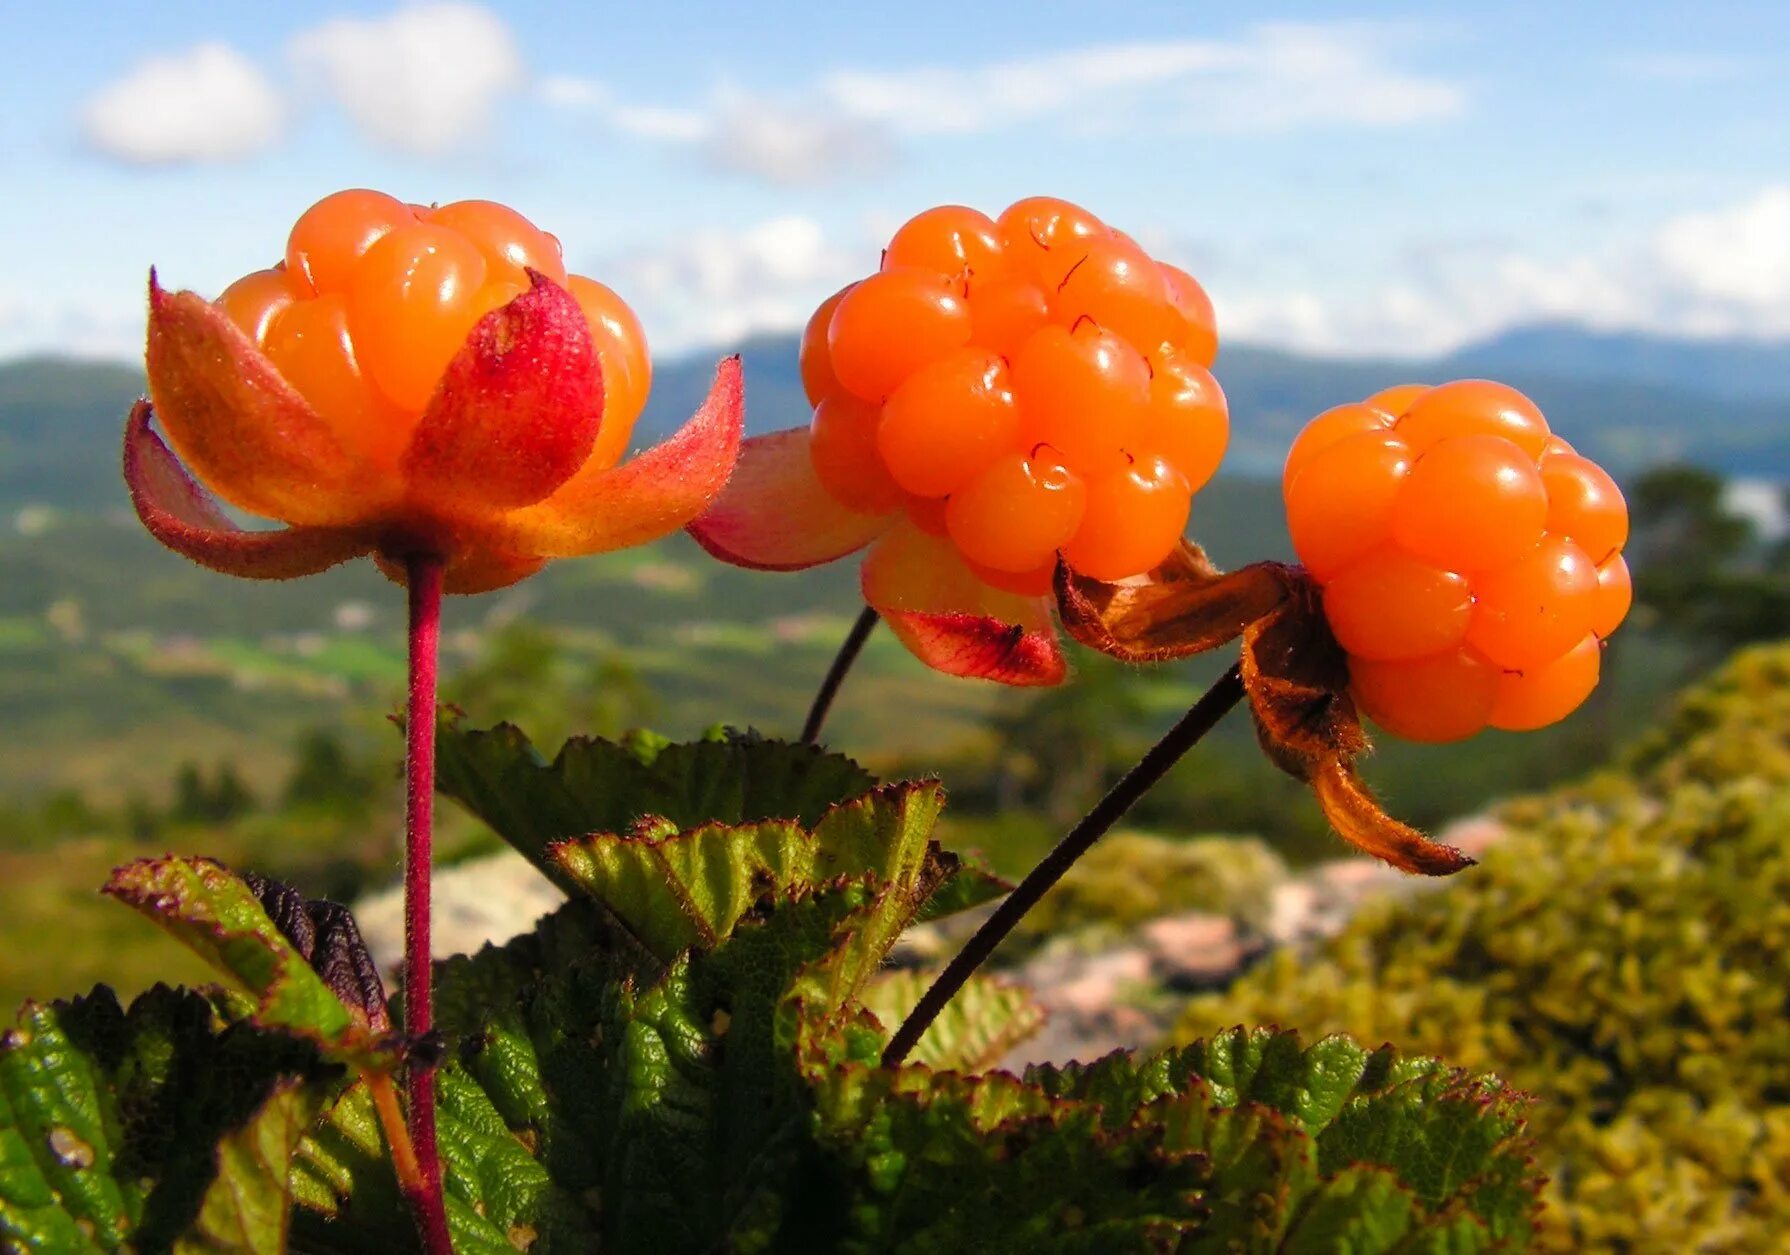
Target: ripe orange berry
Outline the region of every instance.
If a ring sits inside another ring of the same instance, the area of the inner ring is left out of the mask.
[[[1473,583],[1476,601],[1467,640],[1502,668],[1521,670],[1541,666],[1562,654],[1590,630],[1595,611],[1597,573],[1594,565],[1577,544],[1563,536],[1549,534],[1526,555],[1495,570],[1477,575]]]
[[[1054,321],[1070,329],[1083,319],[1091,319],[1096,325],[1127,340],[1136,349],[1146,352],[1163,343],[1182,323],[1171,304],[1163,272],[1141,248],[1130,242],[1109,237],[1086,242],[1082,257],[1073,264],[1050,298]]]
[[[1464,577],[1420,561],[1393,547],[1383,547],[1361,558],[1323,586],[1324,612],[1336,639],[1351,656],[1378,661],[1398,661],[1430,656],[1456,647],[1467,634],[1474,611],[1472,590]]]
[[[1599,639],[1607,639],[1624,620],[1632,604],[1633,592],[1629,569],[1624,558],[1619,555],[1610,558],[1599,566],[1590,629]]]
[[[1119,470],[1126,466],[1126,451],[1137,447],[1143,430],[1149,397],[1149,369],[1144,359],[1127,341],[1084,320],[1074,331],[1057,326],[1044,327],[1026,342],[1013,363],[1013,381],[1021,416],[1020,437],[1026,447],[1050,445],[1069,468],[1084,476]]]
[[[1054,293],[1071,267],[1084,255],[1087,242],[1110,236],[1107,227],[1091,213],[1069,202],[1049,197],[1030,197],[1014,203],[1000,215],[997,225],[1010,268],[1028,275],[1048,293]]]
[[[1409,552],[1450,569],[1470,573],[1495,568],[1528,552],[1541,538],[1548,516],[1547,492],[1532,456],[1502,436],[1473,434],[1444,439],[1418,456],[1392,510],[1392,538]],[[1393,431],[1399,435],[1418,411],[1414,409]]]
[[[269,326],[276,317],[307,293],[297,291],[288,279],[288,271],[281,268],[254,271],[237,280],[224,290],[214,302],[245,334],[259,345],[263,343]]]
[[[1147,359],[1152,372],[1143,440],[1184,475],[1190,490],[1197,493],[1216,474],[1229,440],[1228,403],[1213,374],[1180,351],[1165,346]]]
[[[392,197],[366,189],[349,189],[327,196],[306,210],[295,223],[287,242],[285,263],[296,284],[308,290],[304,295],[346,293],[358,262],[376,242],[393,230],[413,225],[417,221],[410,207]]]
[[[905,502],[905,509],[908,517],[920,531],[937,538],[948,537],[947,510],[947,498],[907,495]]]
[[[1385,543],[1391,535],[1393,512],[1413,467],[1409,450],[1389,433],[1366,431],[1345,437],[1309,457],[1287,496],[1287,523],[1295,551],[1307,570],[1320,581],[1330,579],[1363,555]]]
[[[986,215],[962,205],[945,205],[921,211],[896,231],[883,255],[882,270],[912,267],[951,276],[967,275],[992,278],[1005,269],[1001,239],[996,223]]]
[[[645,406],[652,384],[652,367],[644,330],[631,308],[608,286],[584,276],[570,275],[565,286],[583,311],[602,370],[604,392],[603,417],[590,461],[601,468],[616,465],[626,451],[636,421]]]
[[[881,271],[856,284],[841,299],[830,322],[828,338],[832,369],[843,386],[861,399],[881,403],[911,373],[967,344],[970,334],[970,316],[962,295],[961,281],[923,270],[906,268]]]
[[[878,407],[845,393],[823,399],[814,411],[809,449],[816,475],[830,494],[847,508],[863,513],[878,514],[895,509],[905,499],[901,487],[894,481],[878,453],[878,428],[881,418]]]
[[[963,348],[924,367],[901,382],[884,405],[876,445],[891,476],[906,491],[923,496],[945,496],[975,477],[1017,444],[1020,418],[1006,364],[999,356],[983,349]]]
[[[482,311],[475,304],[489,269],[477,247],[463,235],[434,223],[414,223],[381,236],[356,266],[347,301],[348,323],[363,370],[394,404],[419,413],[427,404],[447,364],[459,350]]]
[[[1218,352],[1218,344],[1215,313],[1209,296],[1194,277],[1178,267],[1164,263],[1159,266],[1165,278],[1170,303],[1180,320],[1168,339],[1200,365],[1209,369],[1214,365]]]
[[[998,274],[987,279],[974,274],[969,278],[967,297],[972,323],[971,343],[1012,359],[1031,336],[1049,321],[1050,313],[1044,291],[1030,277]]]
[[[1059,463],[1010,454],[1000,458],[948,499],[946,511],[947,531],[965,558],[973,564],[1010,574],[1033,574],[1052,565],[1056,553],[1078,530],[1086,507],[1087,491],[1081,480]]]
[[[1401,417],[1417,399],[1430,390],[1430,384],[1401,384],[1384,389],[1367,398],[1363,405],[1379,410],[1395,419]]]
[[[1621,623],[1632,595],[1620,548],[1626,537],[1626,510],[1610,477],[1549,433],[1540,412],[1518,392],[1482,380],[1434,386],[1402,385],[1315,418],[1295,442],[1282,480],[1289,526],[1299,556],[1321,587],[1329,629],[1349,658],[1352,689],[1360,707],[1387,730],[1412,739],[1445,742],[1473,734],[1489,721],[1510,728],[1536,727],[1565,716],[1597,682],[1597,658],[1584,650]]]
[[[1625,500],[1612,478],[1596,464],[1573,453],[1556,453],[1544,456],[1539,467],[1548,495],[1548,531],[1575,540],[1594,562],[1601,562],[1620,551],[1628,536],[1628,518]]]
[[[349,446],[393,466],[408,440],[412,426],[363,374],[349,330],[345,298],[338,292],[292,303],[271,321],[262,347],[269,360]]]
[[[1368,404],[1359,403],[1338,406],[1324,412],[1307,424],[1290,447],[1283,471],[1283,495],[1289,495],[1300,473],[1311,460],[1324,450],[1352,436],[1363,434],[1389,435],[1390,420],[1384,412]]]
[[[1054,556],[1051,561],[1030,571],[1010,572],[984,566],[965,557],[965,564],[976,577],[991,587],[1026,597],[1047,597],[1053,593],[1056,564]]]
[[[1088,478],[1086,507],[1078,531],[1063,548],[1063,557],[1073,569],[1090,578],[1112,581],[1144,573],[1159,565],[1174,549],[1185,529],[1192,495],[1180,473],[1160,457],[1139,458],[1133,465]]]
[[[1523,394],[1508,386],[1485,380],[1461,380],[1432,387],[1413,400],[1397,422],[1397,433],[1419,456],[1442,440],[1471,435],[1501,436],[1515,444],[1532,460],[1540,457],[1550,434],[1546,421],[1537,407]]]
[[[1446,743],[1471,737],[1488,725],[1499,691],[1501,671],[1467,645],[1423,659],[1388,662],[1349,657],[1351,691],[1364,713],[1385,730],[1406,739],[1426,743]]]
[[[1491,726],[1510,731],[1524,731],[1543,727],[1561,720],[1578,708],[1595,688],[1600,674],[1602,649],[1597,637],[1588,633],[1564,653],[1547,663],[1521,672],[1509,671],[1500,677],[1497,695],[1489,716]]]
[[[840,301],[856,284],[848,284],[823,302],[809,319],[803,332],[799,352],[799,367],[805,394],[811,406],[818,406],[823,399],[843,389],[832,369],[828,340],[831,318]]]
[[[531,285],[526,271],[531,268],[564,287],[568,276],[557,239],[535,227],[527,218],[506,206],[487,200],[462,200],[431,210],[427,220],[458,232],[474,243],[486,260],[490,278],[511,283],[524,291]]]

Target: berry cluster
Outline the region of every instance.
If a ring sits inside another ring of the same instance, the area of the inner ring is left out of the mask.
[[[480,318],[528,289],[530,269],[565,287],[585,313],[601,366],[605,400],[603,420],[590,461],[602,468],[619,462],[650,388],[651,371],[644,334],[631,309],[607,286],[583,276],[568,275],[558,240],[504,205],[473,199],[435,207],[411,205],[376,191],[357,189],[335,193],[316,203],[295,222],[280,263],[237,280],[214,302],[242,329],[347,444],[383,462],[395,461],[448,365]]]
[[[1351,692],[1374,722],[1407,739],[1439,743],[1463,738],[1489,727],[1531,730],[1557,721],[1579,706],[1598,681],[1602,642],[1626,616],[1632,591],[1621,550],[1629,534],[1626,505],[1610,476],[1551,433],[1540,411],[1524,395],[1500,384],[1470,379],[1431,387],[1408,384],[1326,412],[1310,422],[1292,446],[1282,479],[1289,527],[1300,560],[1322,588],[1326,621],[1349,658]]]
[[[810,450],[816,475],[830,494],[848,508],[873,515],[904,509],[918,527],[950,540],[985,584],[1025,594],[1047,593],[1058,552],[1080,573],[1110,581],[1149,571],[1175,547],[1186,525],[1192,494],[1214,474],[1228,439],[1227,403],[1209,370],[1218,350],[1210,301],[1190,275],[1152,260],[1136,243],[1071,203],[1043,197],[1017,201],[995,220],[967,207],[946,206],[924,211],[894,233],[878,272],[830,297],[814,314],[802,339],[801,373],[814,414]]]

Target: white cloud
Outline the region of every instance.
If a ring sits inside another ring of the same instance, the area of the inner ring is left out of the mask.
[[[1561,319],[1609,329],[1631,329],[1694,337],[1790,337],[1790,185],[1769,186],[1735,205],[1671,218],[1650,232],[1584,255],[1548,256],[1501,248],[1476,247],[1453,254],[1427,254],[1375,287],[1333,286],[1316,281],[1265,286],[1254,281],[1245,258],[1208,271],[1223,332],[1236,338],[1328,353],[1416,355],[1439,353],[1521,323]]]
[[[543,80],[539,93],[548,104],[591,114],[616,132],[686,148],[714,169],[786,186],[817,183],[886,166],[894,159],[896,138],[981,134],[1037,123],[1083,134],[1122,131],[1146,117],[1159,129],[1182,132],[1273,133],[1308,127],[1398,127],[1449,117],[1465,106],[1465,90],[1457,84],[1399,69],[1389,57],[1401,37],[1393,27],[1316,23],[1261,25],[1239,39],[1103,44],[974,66],[835,71],[784,95],[765,95],[722,85],[699,107],[670,108],[623,101],[601,83],[561,75]]]
[[[882,126],[806,99],[775,97],[724,85],[716,89],[702,106],[690,109],[623,102],[601,83],[567,76],[549,76],[538,88],[543,101],[563,109],[591,114],[616,133],[683,149],[711,170],[742,176],[780,187],[812,185],[885,166],[892,156],[892,146]]]
[[[487,130],[499,100],[522,85],[526,73],[515,37],[496,13],[473,3],[441,2],[410,5],[380,19],[335,19],[297,35],[290,44],[290,56],[300,71],[318,81],[367,137],[386,147],[429,155],[446,153]]]
[[[39,353],[111,360],[141,359],[144,338],[141,292],[131,299],[119,291],[61,290],[50,292],[27,289],[0,290],[0,357]]]
[[[1713,314],[1725,307],[1740,317],[1755,315],[1775,316],[1780,323],[1790,320],[1790,184],[1768,188],[1744,203],[1721,210],[1682,217],[1662,230],[1655,245],[1667,277],[1697,294]]]
[[[79,120],[85,140],[103,154],[145,166],[239,160],[269,147],[279,138],[284,113],[274,86],[254,64],[226,44],[204,43],[179,54],[147,57],[124,76],[99,90],[84,103]]]
[[[800,216],[783,216],[741,230],[699,232],[658,247],[633,248],[597,270],[633,303],[642,316],[655,353],[675,353],[693,348],[735,343],[749,335],[799,329],[820,301],[862,271],[864,251],[838,248],[815,220]]]
[[[1399,37],[1390,29],[1357,23],[1260,25],[1238,39],[1106,44],[965,68],[928,67],[894,72],[848,71],[827,75],[820,88],[825,99],[855,116],[884,123],[905,135],[979,133],[1046,118],[1098,132],[1133,125],[1144,115],[1166,130],[1239,133],[1278,132],[1301,127],[1402,126],[1453,116],[1465,106],[1465,90],[1456,83],[1399,69],[1388,56]]]

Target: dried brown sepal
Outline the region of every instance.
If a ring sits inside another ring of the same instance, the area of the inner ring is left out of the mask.
[[[1329,755],[1351,760],[1369,747],[1350,696],[1346,656],[1328,629],[1317,586],[1295,568],[1288,573],[1287,597],[1271,614],[1250,624],[1243,636],[1242,675],[1265,750],[1278,765],[1299,779],[1307,778],[1312,763]]]
[[[1127,662],[1159,662],[1187,657],[1225,645],[1284,602],[1296,583],[1291,568],[1272,562],[1256,563],[1230,573],[1221,573],[1197,544],[1184,540],[1177,550],[1148,574],[1114,584],[1080,576],[1059,560],[1056,576],[1057,606],[1066,629],[1078,642]]]
[[[1299,569],[1289,569],[1288,596],[1271,614],[1251,624],[1244,633],[1241,672],[1262,747],[1276,765],[1311,786],[1328,821],[1347,843],[1405,872],[1436,876],[1451,874],[1471,865],[1472,860],[1453,847],[1434,841],[1385,813],[1351,764],[1370,747],[1350,694],[1347,657],[1328,627],[1318,586]]]
[[[1405,872],[1433,876],[1448,876],[1474,864],[1474,860],[1457,848],[1428,838],[1417,830],[1387,815],[1350,764],[1336,756],[1329,756],[1312,764],[1307,776],[1323,812],[1337,833],[1349,844]]]

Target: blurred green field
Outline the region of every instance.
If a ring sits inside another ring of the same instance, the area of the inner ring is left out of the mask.
[[[160,972],[170,950],[93,892],[119,860],[169,849],[204,853],[291,879],[309,892],[348,896],[396,875],[399,740],[389,720],[403,688],[402,595],[365,563],[291,585],[226,581],[163,552],[128,518],[67,515],[0,537],[0,709],[8,746],[1,758],[0,999],[51,995],[104,979],[133,989]],[[685,738],[720,722],[790,736],[859,604],[854,563],[781,577],[718,565],[680,536],[652,547],[552,566],[540,577],[498,595],[449,603],[444,630],[445,692],[476,725],[513,718],[546,747],[579,730],[611,734],[639,724]],[[939,774],[952,792],[948,839],[985,850],[1000,868],[1019,872],[1214,679],[1223,659],[1136,671],[1076,650],[1077,679],[1063,689],[1031,693],[951,680],[923,669],[886,633],[875,634],[841,696],[827,739],[882,774]],[[1610,681],[1574,721],[1538,736],[1485,735],[1462,747],[1385,746],[1367,772],[1399,814],[1432,825],[1584,771],[1622,731],[1647,722],[1693,664],[1684,648],[1643,630],[1626,630],[1609,657]],[[1264,762],[1246,718],[1236,716],[1139,807],[1135,822],[1166,834],[1259,833],[1294,864],[1340,852],[1306,794]],[[1287,554],[1272,484],[1222,480],[1202,495],[1192,528],[1224,564]],[[306,737],[319,734],[352,766],[360,793],[295,801],[290,795]],[[180,790],[183,770],[190,786],[228,774],[235,796],[218,816]],[[447,856],[488,847],[474,822],[450,813],[444,822]],[[61,936],[53,948],[26,939]]]

